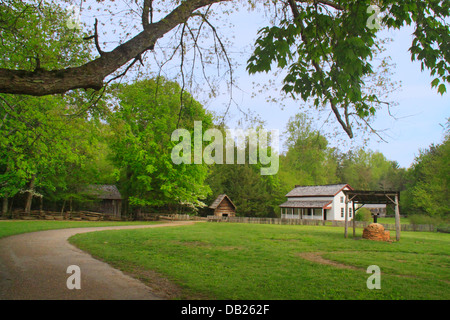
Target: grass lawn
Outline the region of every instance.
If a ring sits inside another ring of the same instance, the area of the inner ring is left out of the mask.
[[[103,221],[63,221],[47,220],[0,220],[0,238],[16,234],[38,231],[56,229],[70,228],[89,227],[100,227],[126,225],[131,225],[150,224],[155,222],[125,222]]]
[[[155,280],[150,271],[164,276],[182,290],[175,298],[182,299],[285,299],[289,300],[314,299],[446,299],[450,299],[450,234],[415,232],[402,232],[401,241],[391,243],[343,238],[343,228],[335,227],[245,224],[231,223],[198,223],[194,225],[151,229],[105,231],[76,235],[69,239],[71,243],[118,268],[152,285]],[[370,275],[366,271],[369,265],[378,265],[381,271],[381,290],[368,290],[366,283]],[[357,229],[357,237],[361,237],[362,229]],[[310,257],[320,257],[319,261],[310,259]],[[391,232],[391,238],[395,239],[395,232]]]

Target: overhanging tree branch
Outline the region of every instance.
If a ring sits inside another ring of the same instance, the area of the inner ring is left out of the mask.
[[[153,5],[153,0],[144,0],[143,4],[142,23],[144,29],[148,28],[148,27],[152,22],[153,24],[153,8],[152,3]]]
[[[348,105],[343,105],[344,111],[344,115],[345,119],[343,119],[336,105],[333,100],[332,96],[327,95],[326,99],[330,104],[332,110],[337,120],[343,129],[347,134],[351,138],[353,138],[353,133],[351,125],[349,121],[348,114]],[[297,5],[295,0],[288,0],[288,3],[292,11],[294,19],[298,19],[300,15]],[[315,69],[320,75],[324,73],[322,69],[319,64],[315,60],[310,60]],[[308,44],[308,40],[303,33],[304,27],[302,22],[298,22],[301,27],[300,34],[303,42]],[[320,83],[325,89],[325,86],[320,79]],[[318,1],[322,3],[325,1]]]
[[[64,93],[70,90],[81,88],[98,90],[102,88],[104,84],[104,79],[129,61],[137,57],[146,51],[154,47],[157,40],[161,38],[179,24],[184,23],[188,20],[197,9],[216,3],[231,0],[185,0],[161,20],[155,23],[149,23],[145,29],[133,38],[118,46],[110,52],[104,52],[100,57],[81,66],[57,70],[45,70],[41,69],[33,71],[19,70],[0,68],[0,93],[21,94],[40,96],[51,94]]]
[[[94,27],[95,31],[94,35],[95,45],[97,50],[100,55],[101,56],[105,53],[101,50],[98,37],[98,21],[96,17]]]

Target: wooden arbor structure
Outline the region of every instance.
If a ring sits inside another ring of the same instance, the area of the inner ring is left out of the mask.
[[[352,202],[353,206],[353,210],[354,216],[356,210],[360,208],[365,204],[393,204],[395,208],[396,241],[400,241],[400,222],[399,201],[400,193],[397,191],[373,191],[351,190],[343,190],[345,197],[345,238],[349,237],[348,236],[348,203]],[[355,210],[355,204],[363,204],[360,207]],[[355,223],[353,223],[353,236],[355,236]]]

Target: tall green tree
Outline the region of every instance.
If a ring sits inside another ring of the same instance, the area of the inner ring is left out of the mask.
[[[53,1],[26,1],[4,0],[0,3],[0,28],[2,36],[0,47],[0,70],[14,69],[37,74],[51,70],[63,69],[81,65],[92,59],[92,43],[83,39],[88,35],[80,29],[68,27],[68,20],[69,16],[67,10],[60,4]],[[44,80],[35,83],[42,86],[46,84]],[[53,72],[56,77],[58,72]],[[64,78],[60,73],[60,79]]]
[[[3,120],[0,127],[0,196],[4,198],[3,213],[7,210],[7,199],[13,197],[19,192],[26,193],[26,200],[24,206],[26,212],[30,211],[32,198],[37,195],[41,198],[45,195],[55,200],[58,196],[53,194],[57,189],[61,191],[74,188],[81,183],[84,172],[82,168],[86,162],[92,155],[95,136],[94,126],[92,122],[82,117],[73,117],[71,108],[67,104],[70,100],[56,96],[40,97],[14,96],[0,97],[0,115]]]
[[[336,182],[336,163],[334,157],[333,150],[329,148],[327,139],[316,130],[314,128],[312,123],[305,114],[300,113],[290,119],[287,125],[286,133],[286,154],[281,156],[280,163],[280,171],[279,176],[283,189],[286,193],[296,185],[309,185],[328,184]]]
[[[336,173],[340,181],[350,184],[354,189],[369,190],[396,190],[401,191],[404,187],[404,178],[405,170],[399,167],[397,162],[388,160],[382,153],[370,150],[366,150],[362,148],[358,148],[338,155],[338,165]]]
[[[90,153],[92,122],[87,120],[89,115],[92,119],[93,114],[88,114],[87,107],[94,96],[91,92],[72,92],[59,96],[48,96],[40,98],[27,95],[16,95],[0,94],[0,117],[2,121],[0,125],[1,136],[0,141],[0,193],[4,200],[2,208],[5,213],[8,206],[8,198],[15,196],[19,192],[26,192],[25,211],[30,211],[32,195],[56,199],[62,195],[56,191],[67,192],[68,186],[83,180],[80,176],[84,171],[80,169]],[[8,68],[29,71],[38,74],[44,70],[56,70],[86,63],[91,57],[91,45],[83,39],[86,35],[80,30],[67,28],[67,11],[59,5],[41,1],[37,7],[30,1],[7,1],[0,2],[0,30],[1,34],[0,55],[0,69],[4,70]]]
[[[111,91],[111,101],[115,104],[108,120],[113,134],[110,140],[110,148],[112,152],[112,161],[119,171],[120,185],[127,202],[132,209],[140,210],[146,207],[164,207],[173,210],[180,207],[190,207],[192,210],[203,205],[201,199],[205,198],[210,191],[209,187],[203,184],[208,172],[207,164],[176,164],[172,161],[171,154],[173,147],[178,143],[171,140],[172,132],[178,128],[186,129],[193,133],[194,121],[201,121],[204,130],[212,126],[212,116],[207,113],[200,103],[195,100],[190,94],[182,90],[178,84],[159,77],[158,78],[139,81],[135,83],[119,85]],[[194,150],[194,139],[191,140],[192,150]]]
[[[254,159],[250,154],[252,147],[250,147],[250,140],[248,136],[243,139],[242,144],[238,143],[234,144],[232,150],[234,157],[232,163],[214,164],[210,166],[210,172],[205,182],[210,186],[212,193],[207,199],[208,204],[212,203],[219,194],[226,194],[230,197],[237,208],[236,214],[240,216],[261,217],[274,217],[278,212],[278,206],[282,199],[278,177],[278,174],[263,175],[260,168],[268,165],[263,165],[261,159],[261,154],[270,154],[272,150],[270,145],[266,150],[261,148],[260,140],[264,138],[259,135],[257,153]],[[244,159],[238,160],[238,154],[241,152],[245,153]],[[231,150],[224,147],[224,155]],[[223,130],[224,137],[229,133]],[[258,126],[258,130],[263,130],[262,126]],[[274,156],[270,161],[276,161]],[[255,129],[254,132],[260,132]]]
[[[450,214],[450,206],[448,201],[450,197],[450,134],[447,134],[444,140],[441,144],[432,144],[427,150],[422,150],[411,167],[408,170],[408,181],[406,189],[402,195],[402,199],[401,203],[407,214],[423,214],[431,216],[448,218]]]

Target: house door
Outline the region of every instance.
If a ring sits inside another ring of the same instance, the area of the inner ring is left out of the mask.
[[[328,210],[326,209],[324,209],[323,218],[325,220],[327,220],[327,214]]]

